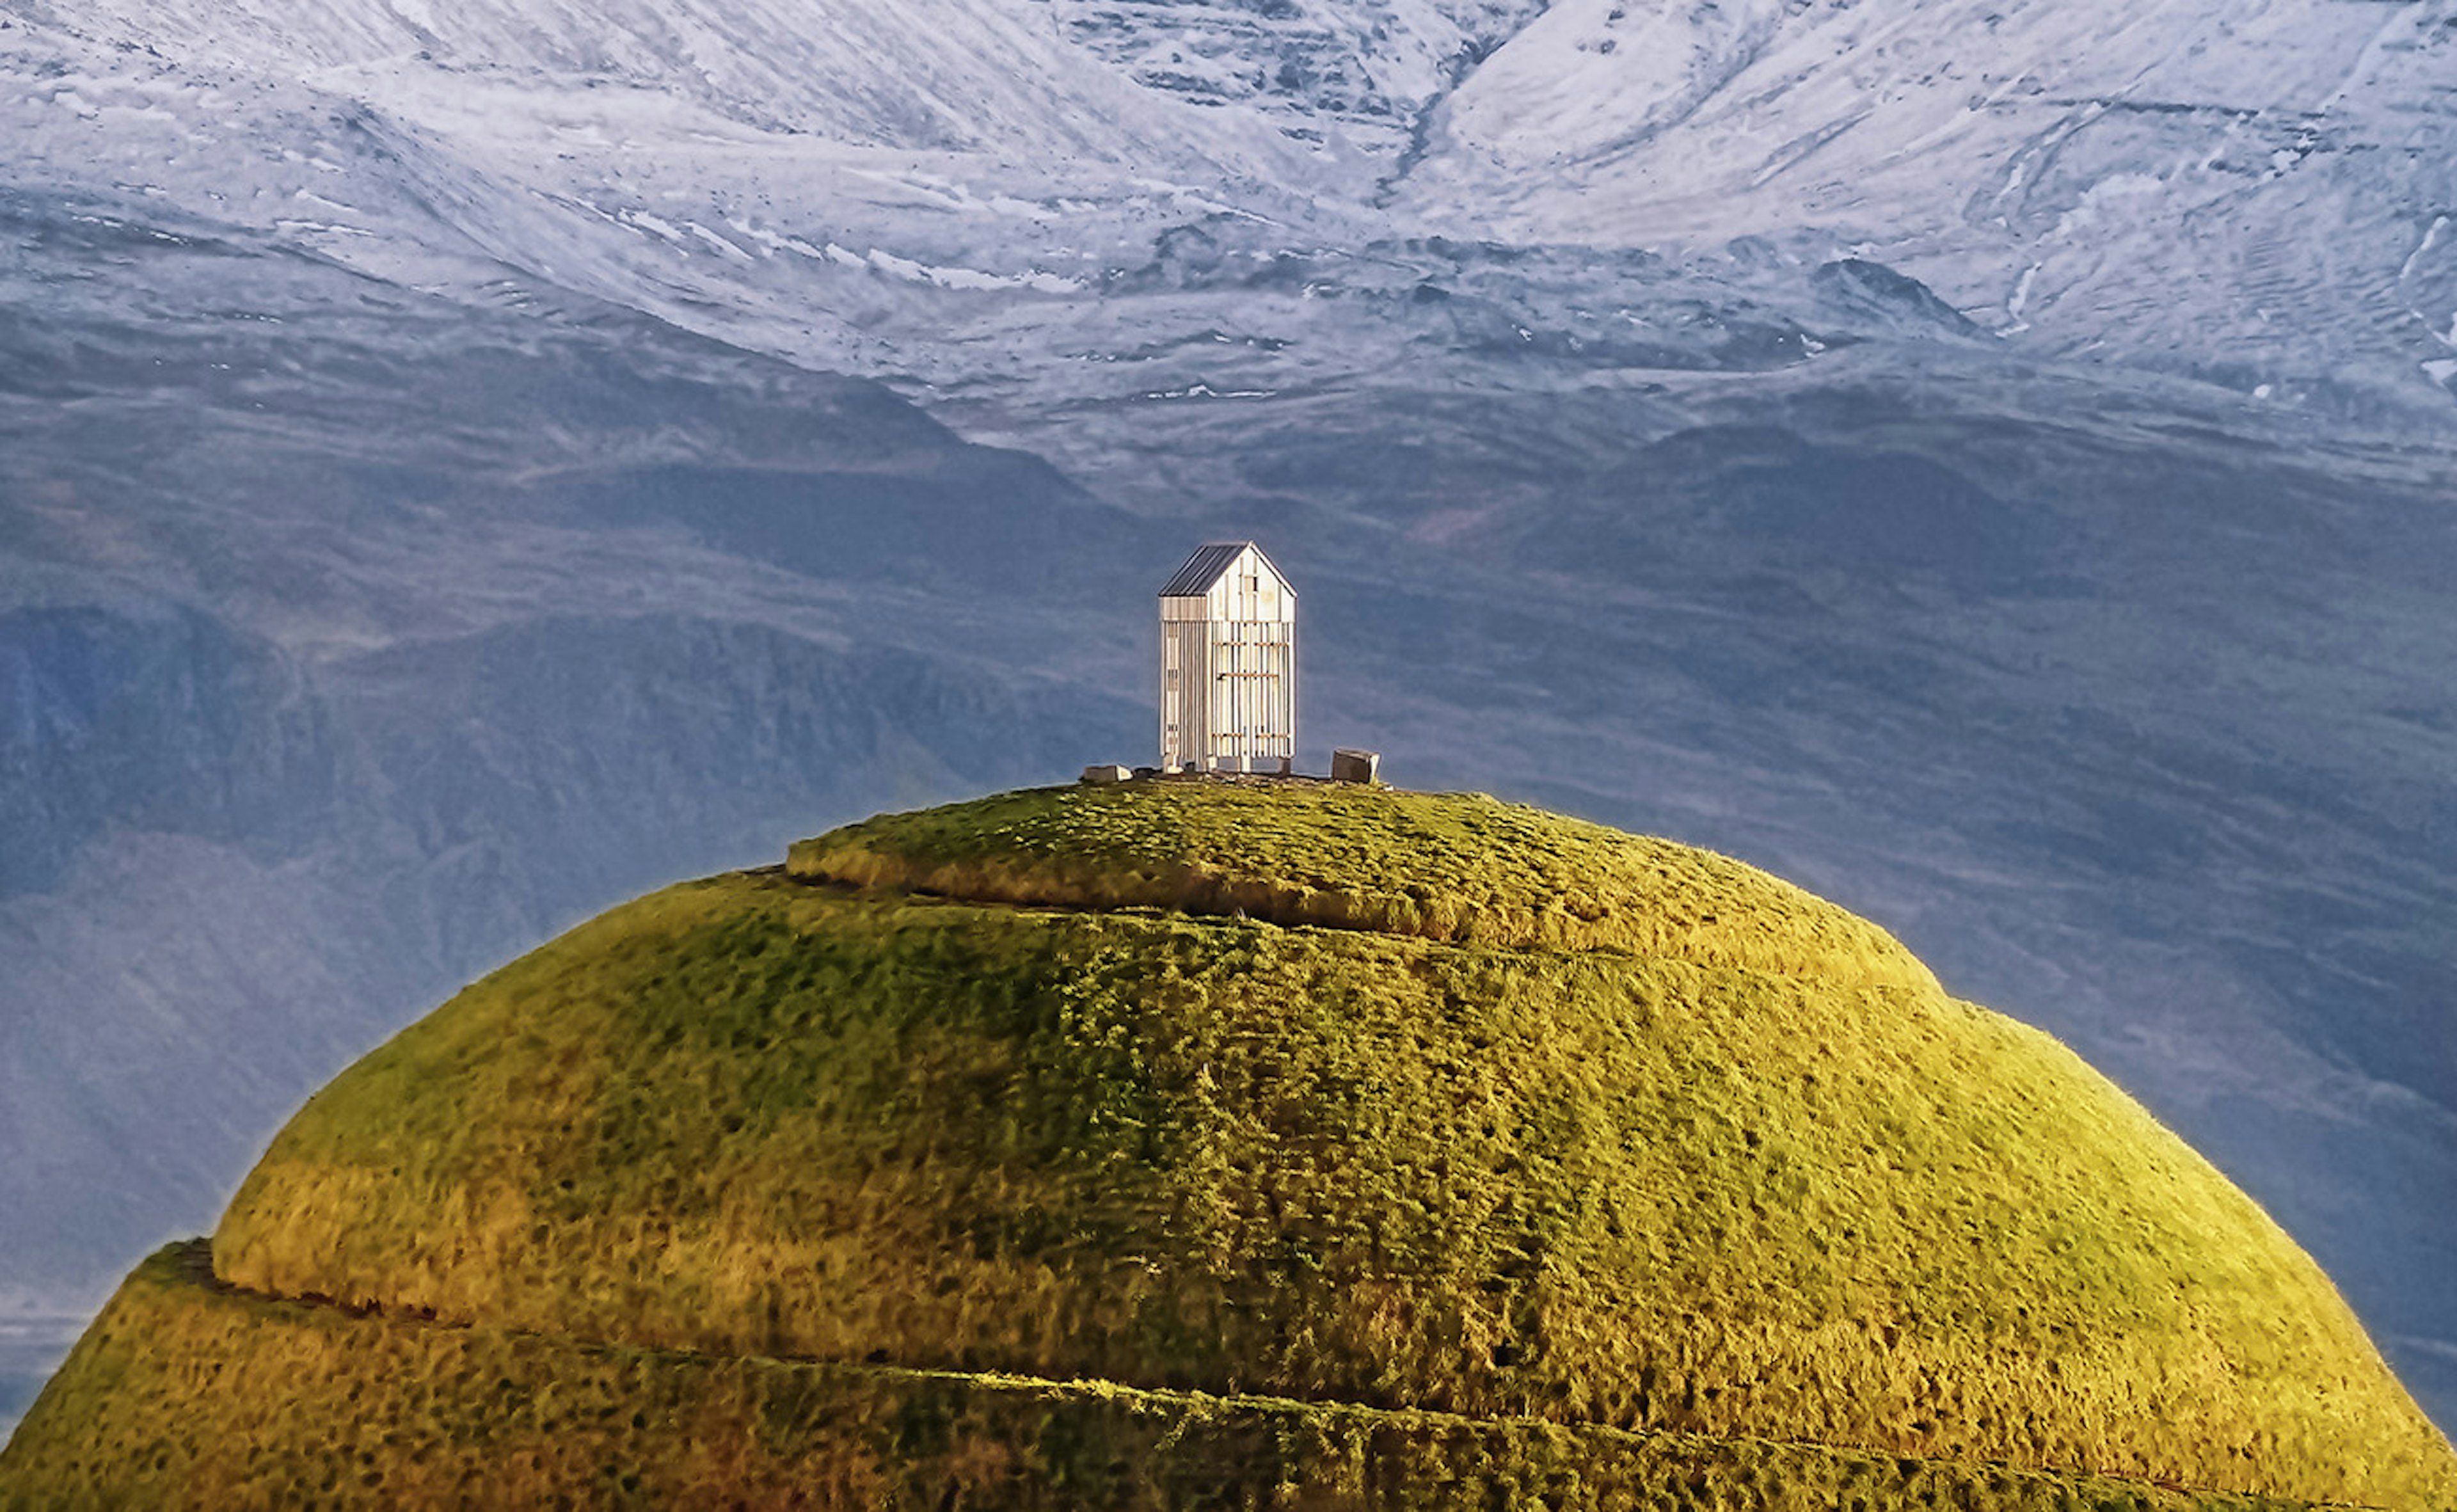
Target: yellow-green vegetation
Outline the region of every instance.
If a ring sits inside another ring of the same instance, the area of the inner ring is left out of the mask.
[[[2419,1508],[2457,1506],[2457,1460],[2390,1375],[2324,1276],[2244,1195],[2050,1037],[1951,998],[1883,931],[1734,861],[1473,797],[1163,781],[1022,794],[875,821],[795,847],[789,870],[691,882],[617,909],[485,979],[346,1072],[294,1118],[236,1198],[212,1245],[222,1294],[141,1274],[30,1417],[0,1473],[228,1453],[155,1445],[165,1420],[263,1426],[281,1387],[208,1388],[208,1362],[271,1354],[255,1380],[326,1379],[443,1474],[475,1451],[398,1415],[507,1412],[492,1380],[552,1399],[557,1435],[582,1432],[567,1404],[646,1395],[719,1449],[606,1435],[520,1452],[590,1495],[816,1474],[838,1505],[1456,1505],[1980,1506],[1998,1481],[2096,1505],[2105,1476],[2221,1493]],[[971,1424],[926,1466],[878,1436],[925,1380]],[[1069,1499],[1050,1434],[1114,1472],[1100,1496]],[[758,1438],[770,1392],[806,1403],[791,1441]],[[317,1463],[358,1420],[274,1435]],[[129,1340],[201,1330],[159,1362]],[[1445,1501],[1452,1472],[1501,1491]],[[383,1453],[333,1473],[402,1473]]]
[[[2304,1503],[1795,1444],[1200,1394],[982,1375],[678,1354],[363,1315],[213,1289],[200,1246],[158,1253],[133,1275],[39,1405],[0,1485],[0,1509],[117,1506],[211,1509],[361,1503],[399,1507],[601,1505],[1080,1509],[1406,1507],[1453,1512],[1516,1507],[1834,1512],[1839,1508],[1920,1507],[1954,1512],[2282,1512]]]
[[[1573,949],[1605,948],[1776,974],[1809,975],[1838,985],[1938,986],[1929,969],[1883,930],[1775,877],[1713,853],[1476,796],[1435,796],[1340,784],[1208,781],[1021,792],[921,813],[884,816],[792,846],[787,871],[798,879],[1005,903],[1104,908],[1141,906],[1429,938],[1456,943]]]

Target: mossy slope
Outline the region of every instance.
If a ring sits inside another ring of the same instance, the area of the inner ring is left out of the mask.
[[[610,1346],[1109,1382],[1125,1389],[1267,1396],[1485,1420],[1820,1443],[1844,1451],[2131,1476],[2249,1493],[2407,1506],[2457,1504],[2457,1467],[2318,1270],[2244,1196],[2050,1038],[1949,998],[1883,932],[1732,861],[1469,797],[1160,784],[1020,795],[880,821],[796,849],[796,871],[692,882],[613,911],[473,986],[311,1099],[235,1199],[214,1244],[223,1280],[263,1295],[316,1297]],[[1327,929],[1274,922],[1326,896],[1370,901]],[[1190,878],[1204,914],[1135,905]],[[1407,891],[1413,847],[1440,884],[1430,900]],[[1374,922],[1374,897],[1441,909]],[[1094,898],[1079,882],[1109,874],[1146,880]],[[1558,904],[1561,865],[1584,879],[1576,908]]]
[[[1814,977],[1834,985],[1938,986],[1928,968],[1882,929],[1772,876],[1720,855],[1474,795],[1424,795],[1346,785],[1159,781],[1104,789],[1030,790],[919,813],[882,816],[792,846],[787,868],[795,878],[997,902],[1109,908],[1138,906],[1414,936],[1467,944],[1619,949],[1707,964]]]
[[[162,1252],[136,1271],[51,1386],[0,1467],[0,1509],[16,1512],[126,1506],[210,1510],[316,1505],[999,1508],[1016,1512],[1300,1507],[1306,1511],[1665,1508],[1665,1512],[1827,1512],[1850,1507],[2002,1512],[2285,1512],[2302,1504],[2127,1481],[1775,1443],[1276,1400],[594,1345],[485,1327],[461,1328],[252,1296],[212,1287],[199,1245]]]

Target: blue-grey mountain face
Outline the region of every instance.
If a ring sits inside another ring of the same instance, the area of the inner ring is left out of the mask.
[[[567,9],[516,0],[0,0],[0,1420],[73,1315],[160,1237],[204,1227],[272,1128],[339,1066],[467,978],[580,917],[671,877],[774,859],[787,839],[843,818],[1147,754],[1147,596],[1193,539],[1258,534],[1305,598],[1308,746],[1378,745],[1407,784],[1478,786],[1720,847],[1788,874],[1892,926],[1959,991],[2049,1026],[2125,1083],[2263,1200],[2332,1272],[2428,1408],[2457,1420],[2457,2],[2170,0],[2117,28],[2049,4],[1373,4],[1140,7],[1084,0],[687,1]]]

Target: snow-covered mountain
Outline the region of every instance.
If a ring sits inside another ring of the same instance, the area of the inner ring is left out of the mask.
[[[770,860],[785,839],[878,806],[1064,774],[1143,738],[1142,594],[1206,533],[1262,533],[1307,593],[1311,741],[1381,745],[1404,782],[1482,786],[1727,848],[1888,922],[1960,989],[2062,1033],[2208,1150],[2323,1258],[2445,1422],[2457,1419],[2457,1057],[2446,1029],[2457,966],[2457,0],[2160,0],[2115,15],[2017,0],[1125,2],[1122,0],[0,0],[0,1307],[79,1306],[157,1236],[204,1224],[266,1131],[337,1065],[479,968],[673,871]]]
[[[2350,367],[2392,371],[2401,361],[2447,380],[2457,361],[2457,240],[2447,233],[2457,196],[2457,4],[2287,0],[2240,6],[2161,0],[2115,10],[2033,0],[1932,0],[1924,4],[1740,0],[1699,6],[1638,0],[1561,0],[1480,67],[1435,112],[1427,151],[1402,186],[1408,204],[1456,213],[1511,238],[1647,246],[1723,241],[1810,225],[1915,272],[1976,318],[2063,353],[2108,352],[2282,391],[2310,386]]]
[[[934,0],[924,7],[729,0],[581,5],[489,0],[435,7],[423,0],[172,0],[163,4],[37,0],[14,10],[30,22],[207,74],[306,79],[332,95],[408,102],[422,91],[454,93],[509,83],[521,90],[649,92],[662,104],[684,102],[749,130],[888,148],[1036,156],[1055,163],[1168,162],[1187,150],[1188,135],[1170,119],[1177,112],[1063,40],[1045,8],[985,0]]]
[[[1518,4],[1123,7],[1072,0],[939,0],[888,7],[737,3],[580,8],[501,0],[448,10],[366,1],[13,0],[12,137],[18,168],[80,180],[90,169],[202,213],[246,216],[344,260],[374,266],[437,240],[432,229],[385,223],[405,201],[517,267],[795,358],[863,366],[845,272],[973,295],[1069,293],[1115,273],[1163,227],[1210,209],[1276,226],[1276,251],[1421,236],[1714,258],[1735,244],[1810,267],[1852,256],[1910,272],[2021,353],[2152,365],[2286,404],[2364,414],[2419,397],[2457,374],[2457,1],[2283,0],[2255,8],[2179,0],[2135,9],[2116,24],[2074,6],[1948,0],[1912,4]],[[928,361],[908,351],[874,364],[891,378]]]

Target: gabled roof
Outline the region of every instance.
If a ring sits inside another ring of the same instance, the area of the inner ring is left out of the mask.
[[[1249,541],[1208,543],[1199,548],[1160,590],[1159,597],[1197,597],[1205,595],[1242,552],[1250,549],[1286,589],[1286,579],[1254,542]]]
[[[1198,549],[1160,590],[1161,597],[1203,596],[1251,542],[1222,542],[1206,544]]]

